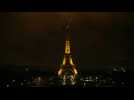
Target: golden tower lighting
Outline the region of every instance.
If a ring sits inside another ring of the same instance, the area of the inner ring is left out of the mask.
[[[59,70],[58,71],[58,76],[61,77],[59,78],[63,80],[63,85],[69,84],[74,85],[76,82],[76,78],[78,74],[77,68],[73,61],[71,53],[71,46],[70,45],[71,43],[68,37],[65,42],[65,48],[63,60]]]

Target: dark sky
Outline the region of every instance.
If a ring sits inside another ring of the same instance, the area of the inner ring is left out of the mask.
[[[127,39],[128,29],[132,23],[128,23],[128,13],[122,12],[81,12],[83,13],[77,12],[78,13],[73,12],[69,13],[61,12],[23,12],[7,12],[3,13],[0,13],[0,64],[23,64],[42,65],[46,67],[50,65],[53,69],[58,66],[62,59],[64,50],[64,36],[66,33],[64,26],[71,15],[72,21],[70,25],[70,32],[72,40],[72,47],[73,55],[79,67],[82,69],[103,68],[102,66],[98,67],[95,65],[112,64],[125,64],[128,58],[127,49],[128,51],[127,44],[128,40]]]

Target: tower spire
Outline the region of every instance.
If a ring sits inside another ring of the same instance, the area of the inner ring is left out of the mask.
[[[65,24],[65,34],[66,40],[70,40],[70,36],[71,26],[70,28],[72,21],[72,16],[68,16],[67,20]]]
[[[65,26],[65,33],[66,31],[65,36],[66,36],[65,39],[65,54],[70,54],[70,50],[71,52],[70,47],[71,49],[70,40],[71,40],[70,37],[70,25],[72,21],[72,17],[70,15],[67,20],[67,22]]]
[[[72,22],[72,17],[70,15],[67,20],[67,24],[66,22],[65,27],[66,32],[69,32],[70,30],[70,26]]]

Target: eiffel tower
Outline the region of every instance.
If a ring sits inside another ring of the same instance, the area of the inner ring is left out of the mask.
[[[67,34],[65,42],[65,47],[63,60],[59,70],[58,71],[58,75],[59,77],[62,81],[62,85],[75,85],[76,83],[76,79],[78,75],[78,71],[76,66],[73,61],[71,49],[71,41],[69,35]],[[66,29],[68,33],[69,31],[69,26],[70,25],[66,24]]]

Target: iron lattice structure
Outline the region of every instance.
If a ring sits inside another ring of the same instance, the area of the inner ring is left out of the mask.
[[[76,83],[76,79],[78,75],[78,73],[77,66],[74,64],[73,59],[71,53],[71,47],[69,38],[67,38],[65,42],[65,48],[63,60],[59,70],[58,71],[58,75],[60,79],[62,79],[63,86],[64,85],[69,84],[74,85]]]

